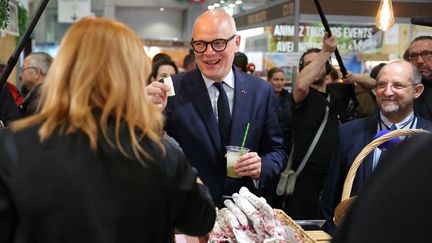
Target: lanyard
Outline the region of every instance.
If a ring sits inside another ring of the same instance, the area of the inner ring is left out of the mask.
[[[417,119],[417,115],[415,113],[413,117],[413,118],[403,126],[400,128],[397,129],[403,129],[409,124],[410,124],[409,129],[412,129]],[[383,130],[382,125],[384,125],[387,130],[391,130],[390,127],[389,127],[382,121],[381,116],[380,114],[379,117],[379,129],[380,131]]]

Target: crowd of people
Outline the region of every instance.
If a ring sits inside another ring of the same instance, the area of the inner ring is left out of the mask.
[[[221,10],[212,10],[199,15],[192,28],[191,53],[185,56],[181,71],[169,55],[161,53],[149,60],[137,35],[122,23],[101,17],[86,17],[76,22],[67,32],[55,58],[40,52],[33,52],[25,58],[19,74],[22,86],[23,101],[18,104],[7,86],[2,87],[0,98],[0,125],[10,127],[0,132],[0,242],[147,242],[167,242],[175,229],[190,235],[204,235],[212,229],[216,215],[215,206],[221,207],[225,199],[243,187],[264,198],[273,206],[281,208],[293,219],[326,219],[324,230],[333,235],[336,228],[333,221],[335,207],[340,201],[344,180],[355,157],[382,130],[421,128],[432,132],[432,36],[419,36],[411,42],[403,59],[377,65],[370,74],[349,73],[342,81],[329,61],[338,44],[337,37],[324,34],[321,49],[313,48],[304,52],[299,61],[299,74],[290,93],[284,86],[286,78],[283,68],[275,67],[267,71],[267,81],[252,75],[247,56],[239,51],[241,37],[231,16]],[[351,195],[356,195],[374,186],[369,180],[381,166],[380,157],[386,158],[387,153],[378,148],[366,157],[357,171]],[[280,174],[288,165],[289,169],[302,172],[297,175],[294,194],[278,196],[276,190]],[[226,146],[246,146],[250,151],[239,156],[234,169],[239,178],[227,177]],[[171,76],[173,85],[160,80]],[[349,218],[352,225],[356,218]],[[341,234],[339,238],[352,236]],[[119,41],[112,41],[114,35]]]

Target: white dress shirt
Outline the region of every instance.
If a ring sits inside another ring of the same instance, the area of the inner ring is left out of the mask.
[[[409,115],[399,123],[395,123],[395,126],[399,129],[407,129],[416,128],[417,126],[417,121],[416,117],[412,111],[410,115]],[[381,112],[380,115],[380,120],[377,127],[377,132],[387,129],[393,125],[393,123],[388,120]],[[377,148],[374,151],[373,161],[372,168],[372,172],[376,167],[377,165],[382,152],[381,149]],[[401,136],[403,137],[398,137],[402,140],[406,138],[405,136]]]
[[[206,77],[202,74],[202,76],[206,85],[211,103],[211,104],[216,120],[218,120],[218,116],[217,101],[219,96],[219,92],[218,89],[212,84],[216,81],[210,79]],[[232,70],[233,69],[231,69],[227,76],[223,79],[224,83],[223,86],[228,98],[230,113],[232,116],[232,112],[234,100],[234,74]]]

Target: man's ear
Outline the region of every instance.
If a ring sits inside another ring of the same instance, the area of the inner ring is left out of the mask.
[[[37,68],[34,69],[34,74],[36,79],[40,79],[42,75],[42,73],[41,69]]]
[[[235,40],[237,48],[239,48],[240,47],[241,37],[242,36],[238,35],[235,37]]]
[[[414,84],[415,96],[414,94],[415,99],[419,97],[422,93],[424,89],[424,85],[422,84],[416,84],[415,86]]]

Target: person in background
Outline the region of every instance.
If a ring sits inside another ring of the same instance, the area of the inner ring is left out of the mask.
[[[189,53],[191,54],[186,55],[183,60],[183,68],[184,72],[189,72],[195,70],[196,66],[196,64],[195,57],[193,53]]]
[[[328,84],[332,83],[336,83],[342,81],[340,75],[339,76],[339,71],[333,66],[332,65],[330,73],[325,77],[325,82]]]
[[[371,85],[364,87],[360,85],[356,85],[355,90],[356,94],[356,98],[358,101],[358,105],[356,108],[356,114],[357,118],[362,118],[371,115],[376,112],[377,108],[376,100],[374,92],[374,89],[376,85],[376,78],[380,70],[386,63],[380,63],[371,70],[370,74],[360,74],[356,73],[348,72],[347,78],[344,80],[353,83],[367,83]]]
[[[155,62],[152,66],[152,70],[149,77],[148,82],[151,82],[158,81],[164,78],[174,76],[172,75],[178,74],[178,69],[175,63],[172,61],[168,59],[160,59],[159,61]]]
[[[20,242],[71,243],[142,242],[169,242],[175,228],[188,235],[204,235],[212,229],[215,221],[215,209],[207,188],[201,184],[196,171],[177,148],[161,138],[163,126],[163,116],[145,93],[145,84],[151,68],[150,60],[145,54],[140,37],[122,23],[102,17],[84,17],[69,28],[62,41],[58,53],[42,86],[40,112],[12,124],[12,129],[0,132],[0,225],[0,243]]]
[[[419,134],[407,139],[383,155],[375,171],[367,182],[349,211],[333,239],[332,243],[375,243],[390,242],[395,243],[418,242],[429,242],[430,218],[431,220],[430,206],[432,202],[432,178],[430,174],[432,167],[431,159],[432,153],[430,147],[432,140],[432,134]]]
[[[334,135],[337,131],[339,123],[338,117],[334,107],[336,102],[332,99],[326,101],[327,97],[325,78],[331,71],[331,65],[329,62],[330,55],[335,50],[337,43],[336,36],[328,37],[327,34],[323,38],[323,49],[310,49],[305,52],[300,59],[299,66],[300,72],[292,92],[292,104],[293,122],[292,131],[294,151],[293,152],[293,164],[291,169],[296,171],[311,143],[324,117],[326,106],[331,105],[328,120],[319,140],[315,147],[304,168],[298,177],[296,182],[294,194],[286,199],[286,203],[283,207],[284,211],[294,219],[318,219],[318,206],[319,196],[324,180],[327,171],[332,149],[335,143]]]
[[[408,62],[401,60],[387,64],[383,66],[377,77],[376,95],[379,111],[370,116],[342,124],[338,136],[338,142],[334,148],[331,164],[322,195],[321,202],[321,212],[326,220],[324,230],[333,235],[335,227],[333,221],[334,210],[341,199],[344,181],[351,166],[356,157],[366,145],[372,141],[377,133],[383,130],[421,128],[427,130],[432,131],[432,122],[414,113],[413,108],[414,100],[420,96],[423,89],[421,82],[421,76],[415,66]],[[350,196],[356,196],[364,183],[373,172],[379,161],[382,151],[377,148],[363,160],[357,171]]]
[[[215,204],[222,205],[224,196],[230,196],[244,186],[248,187],[251,191],[270,200],[275,194],[277,179],[285,165],[287,159],[283,143],[283,139],[277,116],[277,100],[271,84],[263,80],[239,71],[233,65],[234,57],[239,48],[240,42],[240,37],[237,33],[234,19],[223,10],[211,10],[205,12],[196,19],[193,29],[191,45],[194,50],[197,66],[194,71],[173,76],[175,95],[168,99],[167,94],[169,87],[165,84],[158,82],[153,82],[147,86],[147,90],[154,103],[158,104],[161,109],[165,107],[166,123],[166,129],[169,135],[177,140],[192,165],[196,167],[204,184],[208,186]],[[252,150],[240,157],[235,166],[235,172],[242,178],[235,178],[227,177],[226,162],[226,145],[241,146],[248,123],[250,126],[244,146]]]
[[[171,56],[167,55],[169,54],[163,53],[159,53],[155,55],[152,59],[152,66],[158,61],[162,59],[172,60]]]
[[[404,59],[415,65],[421,74],[422,78],[422,83],[424,86],[424,90],[421,96],[416,100],[414,104],[414,108],[415,112],[427,119],[432,120],[432,36],[419,36],[412,41],[407,49],[407,53],[403,56],[407,59]]]
[[[162,58],[156,62],[152,65],[152,69],[149,77],[147,81],[148,84],[152,82],[156,82],[161,80],[162,79],[173,76],[178,73],[178,69],[176,65],[172,60],[164,58]],[[179,148],[181,149],[177,141],[170,136],[164,130],[163,135],[164,139],[168,140]]]
[[[9,84],[7,81],[7,84],[3,85],[0,89],[0,128],[2,128],[7,127],[10,122],[19,118],[20,118],[20,114],[17,106],[16,105],[16,101],[14,98],[10,88],[9,89]],[[5,64],[0,64],[0,77],[2,77],[4,70],[6,66]]]
[[[4,87],[0,87],[0,128],[2,128],[7,127],[9,123],[15,120],[20,118],[20,114],[17,106],[16,105],[12,95],[7,85],[2,86]]]
[[[297,178],[294,194],[287,199],[284,209],[293,219],[319,219],[319,200],[329,166],[333,150],[337,142],[336,136],[340,123],[352,119],[352,114],[355,108],[355,101],[354,84],[332,83],[326,84],[324,79],[331,71],[330,57],[337,45],[337,40],[335,36],[328,37],[326,33],[323,38],[323,49],[312,48],[306,51],[300,59],[299,66],[300,73],[292,91],[292,107],[293,121],[292,126],[293,146],[294,150],[292,159],[293,163],[291,170],[297,171],[300,164],[309,149],[316,134],[324,119],[327,106],[329,109],[329,115],[325,126],[312,152],[299,176]]]
[[[19,77],[21,81],[21,90],[24,97],[25,97],[23,103],[19,106],[21,115],[26,116],[30,115],[36,112],[37,107],[39,99],[41,85],[45,79],[53,59],[50,55],[44,52],[33,52],[28,55],[24,60],[22,67],[21,66]]]
[[[24,99],[19,92],[15,85],[7,81],[7,83],[6,83],[14,99],[17,106],[21,105]],[[0,62],[0,77],[2,76],[4,71],[6,67],[6,65]]]
[[[239,70],[243,72],[247,72],[248,58],[245,53],[241,52],[236,52],[234,57],[234,61],[233,62],[235,67]]]
[[[291,133],[291,124],[292,120],[291,107],[291,94],[284,88],[285,80],[286,80],[284,71],[280,68],[274,67],[268,71],[267,76],[267,80],[271,83],[278,98],[279,102],[277,114],[278,114],[278,118],[284,137],[284,143],[287,150],[287,154],[289,154],[291,149],[292,142]]]

